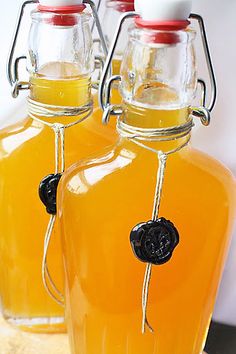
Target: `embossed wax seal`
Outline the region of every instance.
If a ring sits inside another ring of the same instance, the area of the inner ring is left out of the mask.
[[[179,234],[173,223],[166,219],[162,217],[155,221],[150,221],[136,225],[132,230],[130,234],[130,240],[134,254],[140,260],[144,262],[151,263],[155,265],[160,265],[165,263],[170,260],[173,252],[179,242]]]
[[[47,212],[50,214],[55,215],[56,213],[56,197],[58,184],[62,175],[60,174],[51,174],[45,177],[44,177],[39,186],[39,195],[41,200],[46,207]]]

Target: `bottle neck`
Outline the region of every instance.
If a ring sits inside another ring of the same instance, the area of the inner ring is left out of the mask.
[[[31,104],[29,108],[30,117],[34,117],[43,121],[51,123],[60,123],[66,125],[76,121],[82,118],[81,113],[84,117],[84,113],[80,111],[87,111],[92,106],[91,87],[91,79],[88,77],[81,77],[81,76],[64,79],[51,80],[46,76],[33,75],[30,80],[30,94]],[[65,111],[65,107],[69,107],[70,111],[78,110],[78,115],[71,114],[68,112],[67,114],[63,113]],[[36,104],[37,112],[36,117],[32,109],[32,103]],[[50,111],[50,117],[45,113],[45,109]]]
[[[190,107],[185,107],[170,109],[166,109],[162,108],[158,109],[152,109],[145,107],[136,106],[126,103],[125,102],[123,115],[120,120],[125,123],[125,127],[131,135],[138,137],[140,133],[140,131],[145,134],[140,141],[146,146],[155,150],[161,150],[165,152],[180,148],[188,143],[190,139],[191,125],[192,120],[190,114]],[[178,133],[179,129],[188,125],[186,132]],[[166,129],[174,129],[174,133],[166,135]],[[152,137],[154,133],[159,133],[158,138],[154,139]],[[121,132],[121,137],[127,136]],[[135,138],[138,142],[140,140]]]
[[[176,130],[179,130],[184,125],[190,126],[189,133],[191,130],[191,120],[189,108],[195,97],[197,82],[194,47],[192,43],[195,35],[191,30],[182,30],[170,31],[156,30],[134,26],[129,30],[129,41],[127,45],[121,67],[121,79],[120,90],[124,104],[124,113],[123,118],[125,123],[133,127],[145,129],[153,129],[155,134],[163,134],[163,138],[168,137],[165,143],[160,143],[157,138],[152,145],[156,145],[155,149],[159,149],[160,145],[165,145],[167,149],[179,146],[189,137],[183,138],[183,135],[175,135]],[[166,136],[166,129],[171,129],[175,130],[173,136]]]
[[[76,70],[73,64],[58,62],[56,63],[50,63],[43,68],[40,72],[40,74],[33,74],[30,78],[30,98],[43,104],[61,106],[79,107],[88,104],[91,100],[91,78],[88,76],[81,76]],[[58,75],[55,75],[55,68],[58,68]],[[53,71],[53,78],[50,76]],[[66,71],[66,75],[62,74]]]
[[[125,123],[134,127],[148,129],[156,129],[169,128],[181,125],[187,123],[189,120],[189,113],[190,115],[189,107],[187,107],[168,109],[163,108],[157,109],[148,108],[139,106],[135,106],[129,103],[125,103],[124,108],[124,115],[123,120],[124,118]]]
[[[91,100],[91,74],[93,70],[94,61],[92,51],[92,38],[89,25],[89,20],[88,15],[83,13],[68,14],[59,14],[37,11],[32,13],[32,24],[29,37],[29,47],[28,70],[30,74],[30,98],[42,105],[49,105],[59,107],[67,106],[76,108],[85,106],[90,104]],[[56,21],[57,15],[61,22]],[[66,25],[61,25],[62,20]],[[70,122],[70,116],[66,119]],[[72,121],[76,117],[71,117]],[[68,19],[70,20],[68,26]]]

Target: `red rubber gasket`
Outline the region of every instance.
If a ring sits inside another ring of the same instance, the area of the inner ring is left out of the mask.
[[[135,20],[135,22],[138,27],[150,29],[167,31],[171,31],[182,30],[186,28],[190,23],[191,22],[187,20],[167,21],[146,21],[144,20],[140,17],[136,17]]]
[[[170,44],[175,44],[179,42],[179,37],[176,31],[186,29],[190,23],[188,20],[178,21],[146,21],[141,18],[139,16],[135,18],[135,22],[136,26],[140,28],[154,30],[159,31],[161,31],[156,33],[154,32],[146,33],[143,35],[143,39],[147,42],[151,43]]]
[[[45,19],[45,23],[57,26],[71,26],[76,25],[77,21],[77,19],[74,15],[73,17],[72,14],[81,13],[87,7],[83,4],[71,6],[51,7],[39,5],[37,9],[41,12],[46,12],[55,13],[55,16],[50,17],[52,18]]]

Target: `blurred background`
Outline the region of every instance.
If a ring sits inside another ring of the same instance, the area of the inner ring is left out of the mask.
[[[194,0],[193,12],[201,14],[205,21],[211,52],[216,73],[218,88],[218,98],[216,107],[212,116],[212,121],[210,126],[206,128],[199,125],[193,132],[193,145],[220,160],[236,175],[236,121],[234,112],[236,72],[235,68],[236,58],[236,48],[235,44],[236,32],[236,0]],[[208,354],[236,354],[236,348],[236,232],[234,232],[230,251],[217,301],[207,345]],[[5,69],[8,52],[21,0],[9,0],[1,3],[0,20],[0,41],[1,45],[0,66],[0,76],[1,80],[0,93],[0,127],[7,125],[25,116],[24,93],[16,99],[11,98],[11,89],[7,81]],[[25,53],[29,23],[28,11],[26,11],[24,24],[21,30],[20,39],[17,46],[17,55]],[[201,76],[207,77],[205,61],[200,43],[197,45],[199,69]]]

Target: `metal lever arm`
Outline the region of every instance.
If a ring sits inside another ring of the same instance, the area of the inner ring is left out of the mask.
[[[107,56],[108,52],[106,43],[101,26],[97,11],[97,9],[95,3],[91,0],[84,0],[83,2],[84,4],[88,4],[91,8],[93,15],[94,19],[97,29],[101,41],[101,45],[103,49],[105,56]]]
[[[133,11],[132,12],[128,12],[122,15],[119,20],[115,34],[108,53],[104,67],[101,78],[99,87],[98,96],[100,107],[101,107],[103,111],[107,109],[107,106],[105,102],[104,103],[105,97],[105,90],[106,82],[109,71],[111,67],[112,60],[117,44],[122,28],[123,24],[127,18],[136,17],[137,13]]]
[[[99,12],[101,4],[101,0],[98,0],[96,9],[98,14],[98,12]],[[93,33],[95,25],[95,19],[92,24],[91,31]]]
[[[210,112],[211,112],[215,106],[217,94],[217,86],[214,71],[212,62],[208,43],[207,38],[204,22],[203,18],[200,15],[191,13],[190,18],[193,19],[197,20],[199,25],[203,46],[204,51],[207,65],[210,79],[211,89],[211,99],[209,104],[206,108],[204,104],[204,107]]]
[[[14,33],[13,38],[8,57],[7,64],[7,77],[10,84],[12,86],[17,82],[18,78],[18,74],[15,69],[17,64],[13,64],[13,61],[15,52],[16,44],[18,37],[21,24],[24,13],[25,7],[30,4],[37,3],[38,3],[38,0],[28,0],[24,2],[21,6],[17,21],[16,27]],[[19,62],[19,59],[15,59],[18,60]]]

